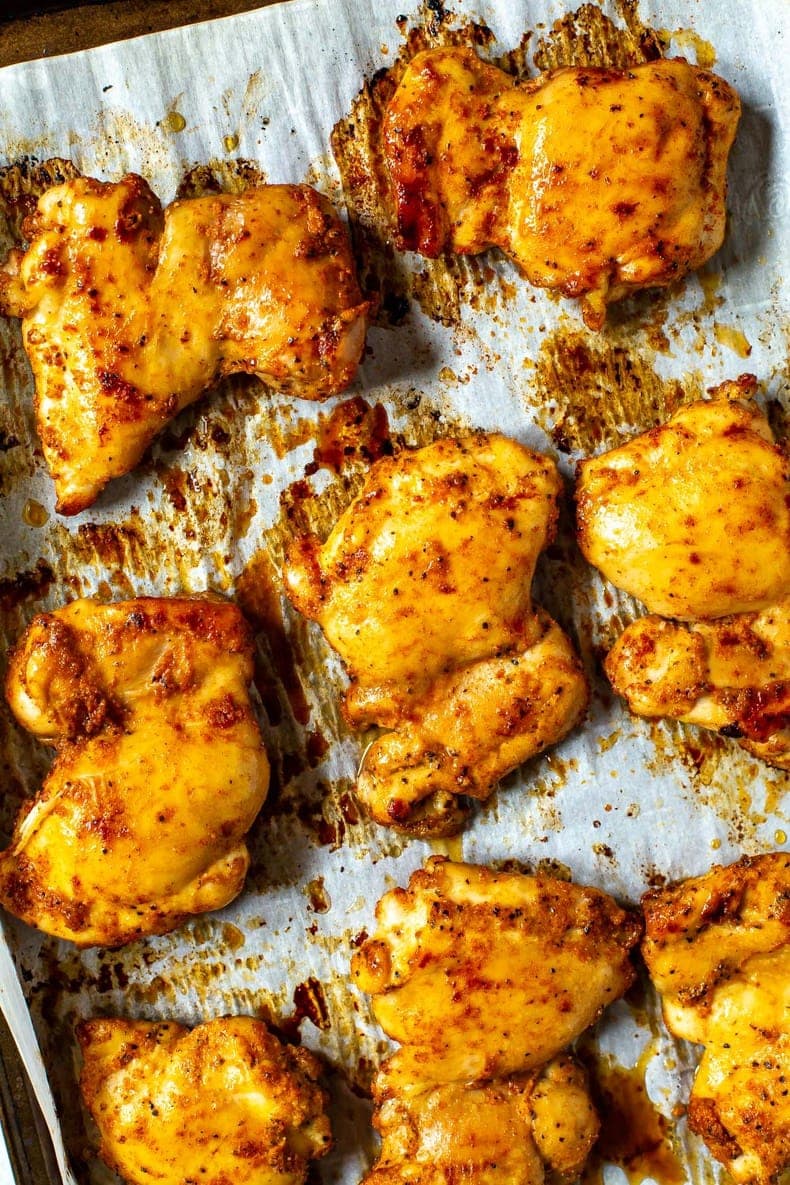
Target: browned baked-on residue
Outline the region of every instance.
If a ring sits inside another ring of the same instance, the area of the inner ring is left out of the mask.
[[[634,1068],[626,1068],[607,1058],[596,1058],[589,1046],[580,1051],[590,1077],[592,1093],[601,1118],[601,1133],[582,1178],[585,1185],[596,1185],[603,1180],[602,1168],[606,1164],[614,1164],[622,1169],[631,1185],[638,1185],[648,1178],[662,1185],[683,1185],[687,1178],[686,1171],[673,1146],[670,1123],[649,1098],[645,1084],[645,1070],[656,1048],[651,1040]]]
[[[613,21],[594,3],[586,3],[576,10],[565,14],[554,22],[549,31],[536,38],[533,53],[534,66],[541,72],[564,66],[607,66],[615,68],[624,68],[660,58],[665,52],[668,42],[659,32],[645,25],[638,16],[636,0],[618,0],[617,10],[624,23],[621,27]]]
[[[308,900],[310,910],[315,913],[322,914],[327,913],[331,907],[331,899],[326,889],[324,878],[321,876],[317,876],[308,883],[305,890]]]
[[[510,282],[491,268],[485,257],[444,255],[436,259],[421,258],[417,267],[395,248],[395,221],[382,145],[381,126],[384,113],[410,59],[426,48],[451,45],[471,46],[491,58],[495,35],[484,23],[471,22],[457,25],[454,14],[437,0],[423,5],[412,25],[404,16],[397,21],[403,42],[394,62],[366,79],[348,114],[338,121],[331,134],[331,146],[340,174],[349,217],[353,245],[363,291],[380,294],[378,324],[397,325],[407,316],[410,301],[414,300],[428,317],[451,327],[459,322],[465,304],[490,307],[508,300]],[[658,32],[640,22],[634,0],[618,0],[617,9],[623,24],[616,24],[591,2],[557,20],[548,32],[525,30],[518,46],[493,58],[500,68],[521,78],[562,65],[630,66],[660,57],[667,45]]]
[[[783,819],[787,818],[787,810],[782,808],[790,783],[790,773],[767,766],[743,750],[736,741],[707,730],[669,720],[648,722],[654,754],[647,762],[648,770],[662,775],[681,766],[688,791],[697,805],[711,809],[726,826],[730,843],[749,852],[760,850],[765,843],[760,831],[769,815],[776,814]]]
[[[536,409],[539,422],[551,436],[558,450],[565,454],[580,452],[586,455],[621,444],[633,434],[664,422],[681,404],[703,396],[702,384],[697,376],[687,376],[684,382],[660,377],[645,354],[600,336],[594,338],[589,332],[562,327],[543,339],[534,372],[525,371],[525,402]]]
[[[298,1042],[300,1038],[300,1026],[305,1019],[310,1020],[316,1028],[326,1032],[331,1026],[331,1019],[321,983],[311,975],[307,980],[297,985],[293,993],[294,1012],[290,1016],[281,1018],[277,1026],[278,1031],[290,1042]]]
[[[54,186],[79,176],[80,172],[71,161],[63,158],[53,158],[40,162],[29,156],[0,169],[0,211],[5,217],[9,233],[16,242],[24,242],[23,222],[35,209],[40,196]]]
[[[263,548],[254,554],[236,581],[235,593],[236,601],[258,634],[259,650],[268,658],[268,662],[256,663],[255,683],[271,723],[278,724],[282,718],[284,707],[288,707],[299,725],[306,725],[311,714],[297,667],[297,656],[286,628],[283,606],[282,586],[277,571],[267,550]],[[285,695],[285,704],[281,699],[280,688]]]
[[[319,415],[313,459],[305,469],[306,476],[316,472],[321,466],[340,474],[351,465],[362,463],[370,464],[383,456],[392,454],[393,448],[386,409],[379,402],[372,406],[359,395],[338,404],[331,413]]]
[[[215,159],[208,162],[194,165],[184,173],[177,187],[176,196],[178,200],[195,198],[218,193],[240,194],[247,189],[263,185],[268,179],[258,163],[244,158],[238,158],[229,160]]]
[[[156,556],[150,545],[149,534],[139,512],[133,509],[125,521],[106,523],[84,522],[72,535],[59,521],[55,527],[55,537],[62,545],[61,581],[71,575],[76,579],[93,568],[103,569],[107,580],[116,596],[134,596],[134,578],[155,574],[162,560],[161,550]]]
[[[13,577],[0,579],[0,610],[7,612],[19,606],[22,602],[37,601],[45,597],[56,576],[51,565],[40,558],[32,569],[16,573]]]

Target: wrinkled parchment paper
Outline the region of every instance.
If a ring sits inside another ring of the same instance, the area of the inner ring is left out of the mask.
[[[683,727],[629,719],[607,691],[596,658],[639,607],[609,590],[575,553],[567,529],[539,565],[536,598],[574,634],[594,683],[587,725],[509,778],[488,806],[477,810],[462,840],[431,846],[384,833],[358,817],[350,792],[361,746],[338,716],[342,671],[317,632],[279,602],[277,569],[288,527],[279,499],[312,461],[317,425],[332,407],[273,397],[255,382],[230,381],[182,416],[137,472],[113,484],[95,507],[73,520],[58,519],[32,425],[29,376],[16,323],[2,323],[0,576],[5,582],[0,619],[4,643],[12,642],[35,613],[83,592],[115,596],[245,588],[249,608],[262,588],[283,619],[259,637],[261,721],[276,773],[271,802],[251,833],[253,864],[245,893],[225,911],[117,952],[77,951],[4,918],[0,950],[0,1005],[12,1027],[53,1136],[64,1182],[115,1180],[91,1156],[75,1089],[74,1020],[94,1012],[196,1021],[225,1013],[256,1012],[281,1021],[330,1064],[337,1149],[320,1169],[323,1180],[356,1183],[374,1149],[364,1088],[387,1046],[347,975],[354,943],[372,929],[374,901],[437,849],[478,862],[511,860],[560,871],[635,903],[649,883],[704,871],[714,862],[787,845],[789,777],[748,757],[732,742]],[[673,34],[669,52],[708,61],[741,93],[745,111],[732,159],[728,242],[710,266],[671,293],[638,298],[614,314],[604,335],[587,333],[574,306],[526,287],[506,260],[494,256],[440,273],[411,255],[394,263],[411,298],[395,317],[381,316],[353,393],[385,407],[393,437],[414,444],[472,426],[503,431],[553,454],[569,477],[576,459],[664,418],[673,404],[747,370],[756,373],[776,421],[787,406],[790,227],[790,102],[785,69],[788,6],[763,0],[644,0],[639,7],[603,5],[618,27],[630,19]],[[132,169],[145,175],[164,202],[172,199],[186,171],[196,163],[251,159],[271,182],[310,180],[345,210],[343,177],[329,150],[331,130],[348,116],[365,79],[397,60],[409,28],[440,19],[440,4],[412,11],[399,0],[295,0],[277,7],[0,71],[0,162],[64,155],[87,174],[110,179]],[[626,1067],[643,1059],[648,1093],[665,1116],[688,1094],[696,1053],[665,1035],[651,996],[646,1005],[615,1004],[600,1027],[597,1047]],[[480,21],[492,29],[491,57],[522,46],[522,64],[559,42],[550,27],[567,9],[555,0],[455,0],[455,25]],[[0,822],[7,835],[22,796],[35,792],[48,759],[5,713],[0,722],[4,791]],[[355,483],[321,467],[308,481],[325,498],[312,515],[327,526]],[[710,1160],[680,1120],[676,1145],[690,1181],[710,1178]],[[272,561],[247,567],[263,548]]]

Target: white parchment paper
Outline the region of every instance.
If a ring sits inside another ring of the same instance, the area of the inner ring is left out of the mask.
[[[12,1027],[53,1136],[64,1182],[75,1182],[60,1134],[66,1131],[80,1181],[113,1180],[97,1162],[80,1154],[71,1026],[77,1017],[99,1012],[197,1021],[232,1011],[293,1015],[295,986],[314,980],[323,986],[326,1014],[321,1026],[304,1019],[300,1036],[333,1066],[333,1112],[338,1148],[321,1169],[324,1179],[356,1183],[371,1154],[368,1107],[352,1088],[387,1047],[347,979],[355,936],[372,929],[373,905],[384,889],[405,880],[432,849],[351,820],[328,844],[294,811],[262,820],[252,835],[253,867],[245,894],[225,912],[119,954],[73,951],[6,918],[0,950],[0,1006]],[[329,134],[373,71],[392,63],[402,44],[401,13],[413,24],[423,18],[399,0],[293,0],[272,8],[0,71],[0,163],[26,156],[69,156],[84,173],[110,179],[132,169],[145,175],[164,202],[171,200],[186,167],[231,155],[255,160],[271,182],[311,180],[343,208],[342,184],[329,149]],[[279,495],[313,457],[309,429],[288,439],[295,422],[316,422],[324,407],[279,399],[265,420],[258,407],[272,398],[227,388],[184,416],[194,430],[175,461],[205,493],[199,516],[186,512],[164,536],[160,514],[172,453],[117,482],[92,510],[68,522],[54,516],[51,484],[39,457],[19,458],[33,440],[29,379],[15,323],[2,325],[2,427],[22,444],[5,452],[0,513],[0,579],[49,561],[59,574],[45,598],[5,615],[8,642],[35,612],[109,583],[114,593],[230,590],[279,514]],[[553,752],[513,775],[450,851],[472,861],[557,861],[575,877],[635,903],[656,873],[671,878],[703,872],[714,862],[787,845],[788,777],[747,757],[733,744],[684,729],[632,720],[598,685],[588,722]],[[729,235],[702,283],[693,276],[662,303],[667,346],[650,357],[658,377],[709,387],[748,368],[760,378],[765,399],[787,403],[790,228],[790,100],[785,67],[789,8],[782,0],[643,0],[638,15],[655,28],[692,31],[716,48],[716,68],[741,94],[745,111],[732,159]],[[581,324],[573,306],[527,288],[507,260],[492,259],[492,275],[514,287],[509,296],[477,309],[464,304],[458,325],[440,325],[413,306],[401,326],[372,328],[369,352],[353,391],[387,407],[391,424],[409,439],[408,399],[416,392],[441,427],[493,427],[559,455],[529,384],[542,344],[558,327]],[[300,672],[312,719],[304,727],[291,716],[262,722],[272,751],[319,721],[330,750],[281,789],[295,802],[353,778],[360,747],[337,723],[339,671],[317,634],[286,612],[288,634],[326,664]],[[687,1096],[695,1057],[664,1034],[652,1003],[646,1017],[620,1002],[600,1027],[599,1046],[630,1066],[652,1041],[646,1085],[665,1114]],[[599,641],[612,614],[636,611],[626,597],[607,604],[597,575],[569,584],[561,560],[543,565],[537,587],[541,602]],[[525,29],[545,29],[567,9],[555,0],[454,0],[456,18],[486,22],[498,38],[491,54],[518,46]],[[131,566],[132,533],[113,564],[81,563],[85,531],[120,521],[147,536],[151,554]],[[37,745],[6,721],[3,756],[9,788],[34,793],[44,764]],[[677,1140],[691,1180],[704,1179],[706,1156],[680,1123]],[[225,423],[228,406],[235,414],[228,452],[205,443],[212,424]],[[629,350],[644,352],[649,302],[639,303]],[[24,524],[31,498],[50,515],[40,528]],[[304,887],[320,878],[328,908],[317,911]],[[735,330],[752,346],[747,361],[730,348]],[[674,51],[694,58],[694,40],[679,32]],[[242,535],[231,510],[250,507]],[[557,456],[569,476],[577,452]],[[645,424],[622,423],[622,437]]]

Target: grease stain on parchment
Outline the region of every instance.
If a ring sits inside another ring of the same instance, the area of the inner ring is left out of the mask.
[[[98,111],[88,136],[72,136],[69,143],[69,149],[76,163],[89,175],[99,172],[109,179],[117,180],[130,169],[130,161],[134,161],[134,167],[146,177],[159,176],[174,179],[180,168],[180,152],[177,131],[179,113],[173,109],[165,114],[171,130],[150,125],[123,108],[112,106],[101,106]]]
[[[663,29],[658,32],[662,42],[671,47],[673,51],[679,51],[685,55],[687,50],[691,50],[694,54],[697,65],[705,69],[711,69],[715,66],[717,59],[717,53],[711,42],[703,38],[693,30],[689,28],[679,28],[673,30]]]
[[[267,99],[271,98],[271,84],[261,69],[251,72],[240,95],[237,87],[226,88],[221,94],[221,102],[226,125],[232,129],[232,135],[238,140],[266,127],[269,121],[265,113]]]
[[[616,339],[595,334],[580,328],[563,327],[543,338],[534,370],[525,375],[524,398],[561,453],[587,455],[620,445],[636,433],[665,422],[682,404],[703,397],[704,389],[701,374],[688,375],[682,380],[661,378],[657,372],[649,352],[630,349]]]
[[[580,1055],[590,1077],[592,1095],[602,1120],[600,1136],[582,1176],[583,1185],[602,1185],[604,1164],[615,1164],[623,1171],[630,1185],[640,1185],[646,1178],[661,1185],[682,1185],[687,1179],[686,1165],[681,1161],[672,1139],[672,1125],[648,1096],[645,1078],[648,1065],[656,1053],[656,1040],[647,1043],[634,1067],[621,1066],[610,1055],[598,1056],[588,1041],[582,1044]]]
[[[663,57],[668,43],[663,33],[644,24],[640,18],[635,0],[619,0],[615,7],[622,22],[618,25],[602,11],[597,4],[587,3],[555,20],[549,30],[536,39],[533,54],[533,65],[542,72],[566,66],[605,66],[621,69]]]
[[[782,821],[790,821],[790,773],[767,765],[751,756],[734,741],[711,731],[669,720],[646,722],[654,751],[647,763],[648,771],[661,775],[676,769],[679,762],[685,774],[683,793],[691,796],[700,807],[710,809],[726,827],[728,841],[747,855],[765,850],[765,841],[760,834],[770,815]]]

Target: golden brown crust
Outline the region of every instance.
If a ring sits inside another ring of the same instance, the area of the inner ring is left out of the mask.
[[[724,80],[681,59],[655,61],[625,69],[586,66],[561,68],[524,83],[484,62],[468,47],[443,47],[421,51],[410,61],[384,116],[382,134],[401,246],[433,257],[446,249],[472,254],[497,245],[515,260],[531,283],[582,298],[585,321],[593,328],[603,325],[606,304],[642,287],[667,286],[700,265],[721,246],[725,225],[726,162],[740,115],[738,95]]]
[[[555,535],[561,481],[554,462],[499,434],[481,434],[458,440],[446,439],[375,462],[361,490],[323,544],[313,537],[297,537],[288,550],[284,578],[287,595],[302,612],[319,622],[346,665],[351,683],[345,702],[345,715],[357,728],[375,725],[390,730],[366,752],[358,781],[357,794],[376,821],[417,836],[449,835],[461,828],[467,811],[459,796],[487,799],[499,779],[525,760],[561,739],[583,716],[588,698],[587,681],[572,645],[554,621],[531,605],[530,588],[537,555]]]
[[[714,1157],[724,1163],[729,1163],[741,1156],[742,1150],[739,1144],[728,1132],[721,1120],[715,1100],[708,1098],[692,1098],[689,1101],[687,1112],[690,1129],[702,1137]]]
[[[207,1022],[190,1031],[173,1022],[157,1023],[111,1019],[87,1020],[76,1027],[82,1052],[81,1093],[101,1135],[100,1155],[108,1165],[133,1185],[143,1185],[154,1177],[165,1185],[181,1185],[187,1179],[211,1185],[302,1185],[311,1159],[325,1155],[332,1145],[326,1110],[327,1096],[318,1083],[321,1065],[308,1051],[282,1046],[261,1021],[245,1017],[229,1017]]]
[[[353,379],[363,347],[368,306],[360,294],[348,236],[328,201],[308,186],[257,186],[236,194],[216,194],[173,202],[165,211],[143,178],[130,173],[114,184],[77,176],[44,191],[23,228],[31,243],[24,255],[12,254],[0,276],[0,309],[23,320],[23,339],[36,381],[37,421],[45,457],[55,482],[60,512],[74,515],[91,504],[108,480],[132,469],[164,424],[219,376],[235,372],[255,373],[273,388],[315,399],[341,392]]]
[[[354,955],[351,972],[360,987],[373,995],[373,1011],[386,1033],[401,1046],[382,1066],[373,1083],[374,1125],[382,1136],[381,1152],[364,1185],[452,1185],[462,1179],[487,1185],[539,1185],[569,1181],[580,1174],[598,1134],[599,1123],[583,1069],[561,1051],[631,984],[635,973],[628,957],[641,932],[640,920],[599,891],[544,877],[507,873],[432,857],[412,875],[407,888],[388,891],[376,905],[377,930]]]
[[[630,710],[640,715],[674,718],[719,731],[738,740],[741,746],[775,766],[790,768],[790,599],[761,612],[690,624],[670,622],[652,615],[638,620],[626,629],[606,658],[605,669],[614,689],[627,700]]]
[[[708,873],[645,893],[641,903],[646,925],[642,953],[665,1001],[670,998],[704,1013],[708,1010],[717,985],[734,973],[753,955],[781,948],[790,941],[790,853],[775,852],[753,857],[746,856],[728,866],[715,865]]]
[[[639,919],[597,890],[539,876],[495,872],[482,867],[448,862],[437,856],[412,875],[407,888],[387,892],[377,907],[377,930],[354,955],[351,972],[359,988],[374,995],[373,1010],[385,1032],[403,1045],[383,1068],[377,1096],[419,1088],[414,1084],[500,1077],[541,1067],[592,1023],[632,983],[634,972],[628,955],[642,933]]]
[[[625,445],[580,463],[576,495],[579,546],[587,559],[613,583],[643,601],[651,612],[678,619],[713,619],[738,613],[756,612],[775,605],[790,594],[790,461],[775,442],[765,415],[756,405],[741,398],[754,389],[753,376],[743,376],[743,381],[718,391],[715,399],[684,405],[664,424],[632,439]]]
[[[57,748],[57,756],[37,798],[20,813],[9,848],[0,856],[0,900],[7,909],[38,928],[83,945],[116,945],[174,928],[188,915],[222,907],[241,891],[249,860],[244,838],[266,796],[269,768],[247,692],[252,675],[252,640],[250,628],[234,604],[216,600],[142,598],[105,605],[83,599],[35,619],[11,656],[5,695],[21,724]]]
[[[665,1017],[672,1033],[705,1046],[689,1102],[689,1122],[738,1183],[775,1183],[790,1164],[790,1032],[790,853],[775,852],[741,859],[728,867],[715,866],[709,873],[646,894],[642,901],[645,918],[644,958],[662,999]]]
[[[584,1072],[570,1057],[560,1056],[537,1074],[515,1075],[487,1082],[445,1084],[415,1095],[391,1097],[378,1104],[372,1121],[382,1138],[380,1154],[364,1182],[369,1185],[451,1185],[460,1180],[473,1180],[480,1185],[542,1185],[548,1171],[557,1182],[574,1180],[582,1170],[598,1132],[598,1119],[590,1099]]]

